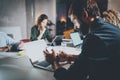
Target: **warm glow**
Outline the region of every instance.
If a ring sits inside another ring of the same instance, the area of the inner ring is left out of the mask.
[[[66,18],[65,17],[61,17],[60,20],[62,22],[66,22]]]

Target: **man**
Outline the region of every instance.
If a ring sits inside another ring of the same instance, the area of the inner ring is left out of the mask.
[[[0,33],[0,52],[14,51],[19,51],[23,44],[23,42],[17,42],[6,34],[7,33],[1,32]]]
[[[77,56],[73,55],[68,55],[63,52],[59,53],[59,54],[57,58],[55,55],[54,49],[52,55],[51,53],[50,55],[48,51],[44,51],[46,58],[47,61],[52,64],[55,70],[55,74],[54,75],[57,80],[87,80],[85,79],[94,80],[120,80],[120,58],[120,31],[118,28],[113,25],[106,22],[100,17],[100,13],[97,5],[95,1],[96,0],[74,0],[69,10],[69,14],[70,18],[73,17],[73,19],[77,19],[77,22],[79,22],[81,30],[81,32],[87,31],[85,32],[87,32],[83,42],[81,54]],[[60,61],[64,61],[66,60],[71,61],[69,60],[74,60],[74,64],[71,65],[67,70],[61,67],[59,64],[59,60],[60,58]],[[63,56],[65,58],[62,58]],[[61,56],[62,54],[62,57]]]

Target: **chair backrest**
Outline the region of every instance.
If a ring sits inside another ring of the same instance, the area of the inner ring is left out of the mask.
[[[25,39],[19,40],[25,42],[23,43],[30,42],[30,39],[29,38],[27,38]]]

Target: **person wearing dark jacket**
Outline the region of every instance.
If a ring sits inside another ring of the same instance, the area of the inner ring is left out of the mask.
[[[72,19],[77,19],[77,21],[80,25],[80,28],[85,27],[87,28],[84,30],[83,31],[88,30],[85,32],[87,32],[82,45],[82,50],[80,54],[78,55],[69,55],[63,52],[60,52],[56,58],[55,54],[54,49],[52,54],[51,55],[48,51],[44,51],[46,58],[47,61],[52,64],[53,68],[55,69],[54,76],[57,80],[120,80],[120,58],[120,29],[117,27],[116,26],[104,21],[100,16],[100,14],[99,9],[95,0],[74,0],[70,7],[69,12],[69,17]],[[63,68],[59,63],[59,61],[72,61],[70,60],[74,60],[74,63],[67,69]],[[80,31],[82,32],[82,30]]]

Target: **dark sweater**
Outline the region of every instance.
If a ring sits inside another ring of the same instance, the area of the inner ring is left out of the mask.
[[[39,37],[40,32],[35,24],[31,29],[31,35],[30,40],[32,41],[37,40],[38,35]],[[47,39],[50,43],[52,40],[52,38],[48,29],[47,27],[46,30],[43,35],[41,39]]]
[[[63,68],[59,68],[56,70],[54,75],[57,80],[86,80],[86,79],[89,74],[89,80],[120,80],[120,62],[120,29],[113,25],[109,23],[103,21],[102,18],[98,18],[100,19],[96,19],[91,25],[93,27],[91,28],[91,32],[87,35],[86,36],[83,42],[82,51],[80,55],[78,56],[73,65],[72,64],[68,70],[67,70]]]

